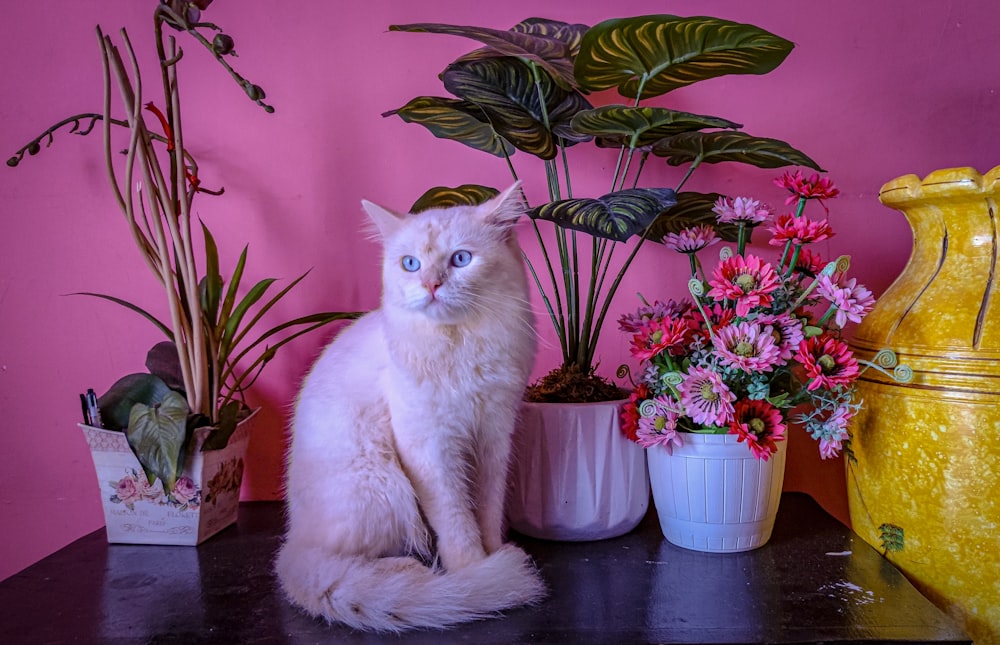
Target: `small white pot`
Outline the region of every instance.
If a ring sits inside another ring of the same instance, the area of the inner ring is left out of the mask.
[[[787,441],[776,442],[779,450],[766,461],[756,459],[744,443],[739,443],[736,435],[727,434],[719,435],[681,433],[683,445],[673,447],[671,451],[661,446],[650,448],[647,455],[654,502],[664,535],[669,542],[688,549],[710,552],[734,552],[750,550],[763,545],[770,538],[780,500],[785,467]]]
[[[164,491],[159,479],[149,487],[140,463],[130,448],[124,433],[79,424],[90,448],[106,522],[109,543],[175,545],[196,545],[236,522],[245,458],[249,440],[251,416],[240,423],[224,449],[202,452],[201,447],[211,429],[196,428],[181,476],[174,491]]]
[[[631,531],[646,514],[649,503],[649,482],[643,449],[624,435],[620,425],[620,409],[624,401],[580,404],[524,402],[515,431],[507,509],[509,525],[522,534],[543,539],[573,541],[597,540],[618,536]]]

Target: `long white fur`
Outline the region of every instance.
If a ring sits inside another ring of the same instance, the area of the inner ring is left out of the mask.
[[[503,507],[513,424],[534,357],[535,343],[524,268],[513,227],[524,208],[518,183],[491,201],[478,207],[453,207],[400,216],[367,201],[362,204],[380,231],[384,248],[382,305],[340,333],[316,362],[303,385],[295,410],[287,480],[288,528],[275,567],[287,598],[310,614],[361,629],[396,631],[417,627],[443,627],[541,600],[546,590],[533,564],[521,548],[503,542]],[[456,250],[470,251],[473,261],[461,268],[450,261]],[[408,273],[400,264],[406,254],[418,258],[421,269]]]

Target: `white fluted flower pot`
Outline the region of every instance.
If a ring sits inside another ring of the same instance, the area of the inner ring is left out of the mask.
[[[622,535],[632,530],[647,513],[649,502],[649,482],[643,449],[625,437],[620,426],[620,412],[623,401],[578,404],[560,403],[524,403],[515,431],[507,509],[509,525],[522,534],[543,539],[571,541],[599,540]]]
[[[770,537],[779,505],[785,469],[787,441],[776,442],[779,450],[766,461],[755,458],[746,445],[737,441],[737,436],[729,434],[719,435],[683,433],[683,445],[668,449],[662,446],[650,448],[647,455],[654,502],[664,536],[671,543],[689,549],[708,552],[736,552],[749,550],[762,546]]]

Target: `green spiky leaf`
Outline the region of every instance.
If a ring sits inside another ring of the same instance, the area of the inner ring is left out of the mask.
[[[456,206],[475,206],[486,202],[498,195],[499,191],[490,187],[473,184],[465,184],[454,188],[441,186],[432,188],[427,191],[414,203],[408,212],[416,213],[433,208],[446,208]]]
[[[184,397],[175,392],[170,392],[157,404],[149,406],[138,402],[132,408],[126,433],[127,440],[145,470],[161,480],[165,491],[171,491],[182,469],[182,452],[186,438],[186,422],[189,411]]]
[[[676,197],[673,189],[661,188],[641,188],[620,191],[597,198],[578,198],[555,201],[532,209],[528,213],[531,218],[551,221],[559,226],[584,232],[599,237],[616,241],[623,241],[635,234],[644,231],[659,213],[676,203]]]
[[[674,89],[707,79],[730,74],[766,74],[780,65],[794,47],[793,43],[752,25],[742,24],[710,17],[683,18],[670,15],[652,15],[605,21],[596,25],[585,34],[575,62],[575,76],[583,90],[597,91],[617,86],[619,93],[630,98],[647,98],[662,95]]]
[[[528,65],[514,58],[492,58],[454,63],[441,75],[446,89],[457,97],[475,104],[481,108],[497,133],[520,150],[544,159],[553,159],[557,152],[557,138],[572,142],[590,139],[572,130],[570,123],[573,116],[591,106],[581,94],[561,88],[549,75],[540,72],[537,76],[538,86],[536,90],[536,76]],[[539,97],[539,91],[544,100],[545,112]]]
[[[574,130],[600,138],[600,146],[625,146],[635,148],[651,145],[661,140],[681,133],[710,128],[740,128],[740,124],[716,117],[700,115],[657,107],[632,107],[620,105],[610,105],[580,112],[573,117],[571,124]]]
[[[677,203],[660,214],[651,225],[647,238],[656,242],[661,242],[668,233],[678,233],[684,229],[702,225],[708,225],[714,228],[719,237],[728,242],[736,242],[738,233],[737,225],[731,224],[719,224],[716,220],[716,215],[712,210],[715,203],[722,195],[715,193],[682,192],[677,195]]]
[[[551,30],[555,22],[547,21],[551,24],[545,28],[528,26],[525,31],[506,31],[483,27],[428,23],[421,23],[389,26],[389,31],[422,32],[456,35],[477,40],[499,54],[533,62],[545,70],[554,78],[556,83],[566,90],[577,86],[573,71],[573,63],[569,46],[560,39],[544,32]]]
[[[414,123],[425,126],[435,137],[452,140],[499,157],[513,155],[515,148],[496,134],[482,110],[474,104],[464,100],[438,97],[422,96],[413,99],[401,108],[383,113],[384,118],[395,114],[408,123]]]
[[[781,140],[753,136],[742,132],[688,132],[657,143],[652,148],[653,154],[666,158],[667,163],[673,167],[697,161],[701,163],[738,162],[762,168],[778,168],[788,166],[804,166],[819,171],[823,170],[817,163],[805,154]]]

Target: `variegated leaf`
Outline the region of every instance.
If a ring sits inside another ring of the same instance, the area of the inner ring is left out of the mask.
[[[793,43],[754,26],[708,17],[683,18],[669,15],[653,15],[603,21],[589,30],[584,37],[575,64],[575,74],[582,90],[597,91],[617,86],[619,93],[630,98],[650,98],[702,80],[730,74],[765,74],[777,67],[794,47]]]
[[[553,222],[558,226],[584,232],[599,237],[616,241],[625,241],[634,234],[644,231],[659,213],[676,203],[674,190],[666,188],[640,188],[619,191],[596,198],[578,198],[555,201],[529,210],[529,217]]]
[[[561,88],[545,73],[539,73],[539,86],[546,105],[549,127],[547,127],[535,83],[535,77],[530,67],[519,59],[507,57],[468,61],[451,64],[442,75],[445,88],[455,96],[475,104],[481,108],[497,133],[520,150],[544,159],[553,159],[557,152],[556,136],[570,143],[590,139],[574,132],[569,125],[574,114],[592,107],[580,93]]]
[[[624,145],[634,148],[652,145],[662,139],[682,133],[709,128],[738,128],[742,125],[721,118],[694,114],[660,107],[632,107],[620,105],[609,105],[578,113],[572,120],[571,124],[574,130],[601,138],[601,145]]]
[[[682,192],[677,195],[677,203],[660,214],[651,225],[647,238],[653,241],[662,243],[664,237],[670,233],[678,233],[687,228],[704,225],[708,225],[715,229],[720,238],[728,242],[737,242],[737,227],[733,224],[719,224],[716,220],[716,215],[712,210],[715,203],[722,195],[715,193]]]
[[[540,32],[506,31],[483,27],[428,23],[417,23],[402,25],[390,25],[389,31],[422,32],[456,35],[476,40],[502,55],[515,57],[535,63],[549,72],[560,86],[566,89],[576,88],[576,82],[573,72],[573,62],[568,45],[559,39]]]
[[[383,117],[397,115],[405,121],[422,125],[437,137],[456,141],[473,148],[500,157],[514,153],[514,148],[495,133],[482,110],[475,104],[457,99],[438,97],[422,96],[413,99],[401,108],[383,113]]]
[[[776,139],[757,137],[741,132],[688,132],[665,140],[653,146],[652,151],[656,156],[666,157],[668,165],[677,166],[698,160],[702,163],[714,163],[733,161],[752,165],[761,168],[777,168],[787,166],[803,166],[822,171],[819,165],[809,157],[785,142]]]
[[[427,191],[414,203],[408,212],[416,213],[433,208],[445,208],[464,205],[473,206],[484,203],[497,196],[500,192],[490,187],[473,184],[465,184],[454,188],[441,186],[432,188]]]

